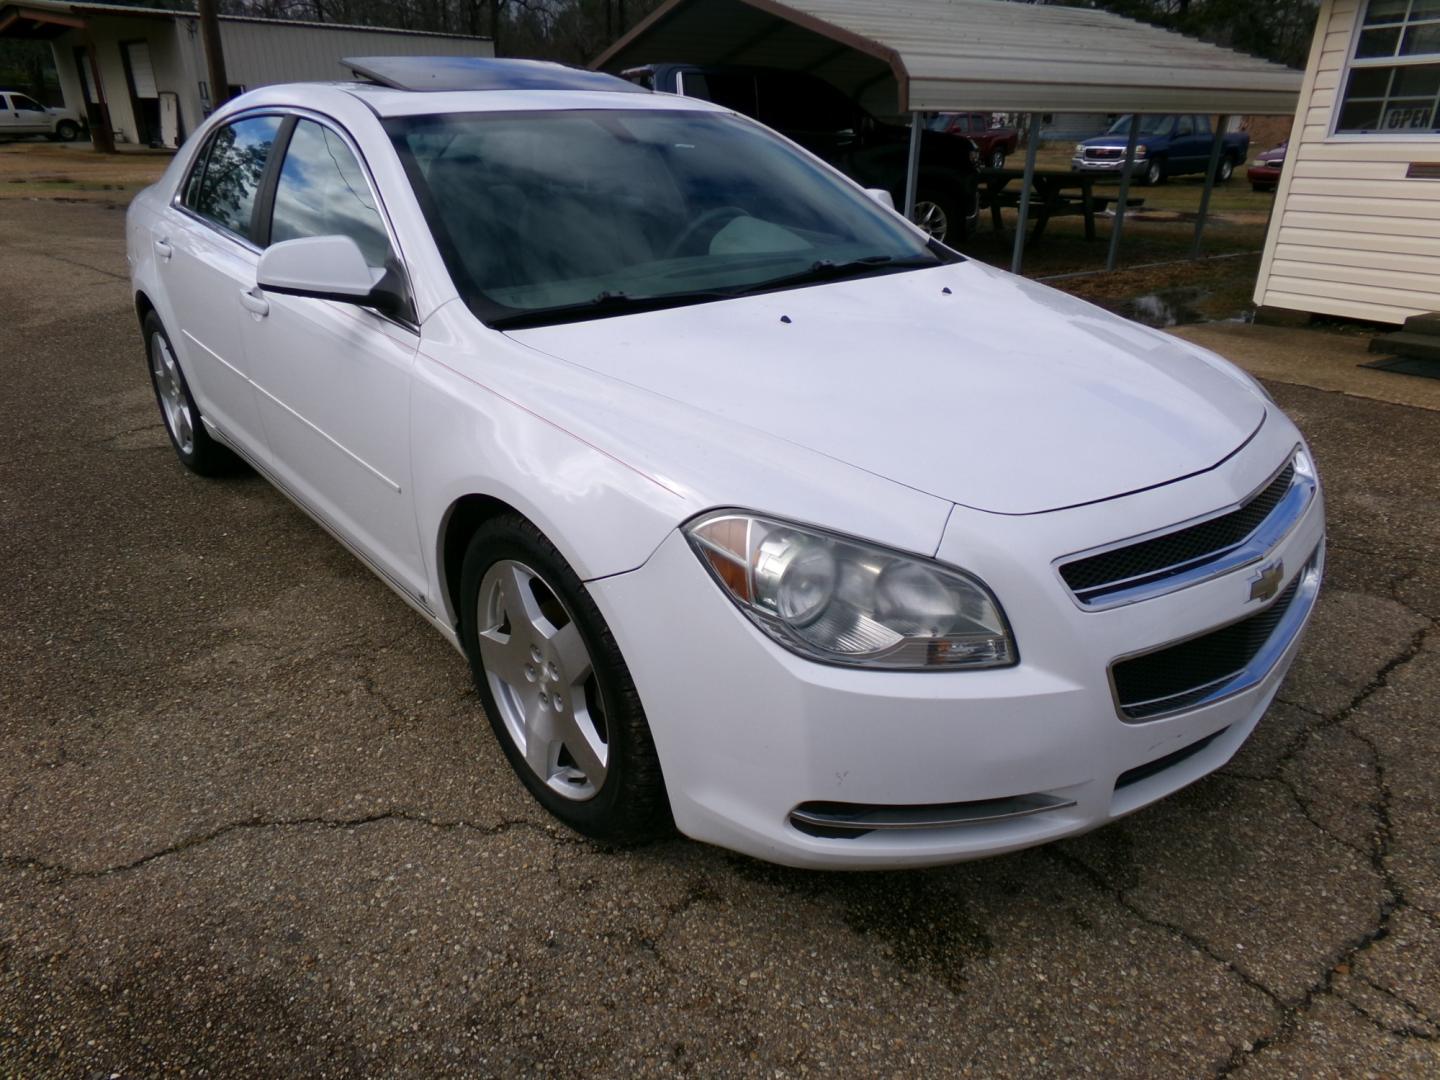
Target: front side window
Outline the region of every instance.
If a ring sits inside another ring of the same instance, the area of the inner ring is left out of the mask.
[[[270,238],[271,243],[306,237],[340,235],[353,238],[371,267],[384,268],[389,254],[388,237],[364,174],[356,158],[338,134],[316,122],[299,120],[289,142],[275,191]]]
[[[588,110],[539,113],[456,114],[393,118],[386,123],[457,287],[478,317],[494,326],[550,312],[559,319],[600,317],[619,305],[669,306],[833,279],[940,264],[959,257],[936,247],[846,181],[754,123],[731,115],[674,111]]]
[[[185,205],[195,212],[238,236],[253,240],[252,220],[254,207],[270,152],[281,125],[281,118],[276,115],[244,119],[224,126],[214,133],[208,146],[202,174],[187,185]]]
[[[1336,132],[1351,134],[1440,133],[1440,0],[1368,0],[1336,123]]]
[[[31,99],[19,94],[11,94],[12,108],[20,111],[45,112],[44,107],[40,105]]]

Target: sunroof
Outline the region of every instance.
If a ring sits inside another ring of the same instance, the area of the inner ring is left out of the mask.
[[[407,56],[347,58],[341,63],[360,77],[381,85],[397,89],[415,91],[520,90],[571,90],[649,92],[628,81],[611,75],[574,68],[555,63],[531,60],[444,56],[432,57]]]

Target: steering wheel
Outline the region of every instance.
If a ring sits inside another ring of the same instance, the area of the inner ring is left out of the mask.
[[[685,251],[704,228],[709,227],[711,239],[728,223],[738,217],[748,213],[744,209],[731,205],[727,205],[713,208],[704,212],[686,227],[665,252],[665,258],[674,257]]]

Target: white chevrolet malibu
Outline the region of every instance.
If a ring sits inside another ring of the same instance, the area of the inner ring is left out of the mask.
[[[533,796],[565,824],[592,836],[627,841],[667,828],[779,863],[841,868],[925,865],[1003,852],[1092,829],[1177,790],[1225,763],[1258,724],[1291,662],[1320,587],[1324,548],[1323,497],[1303,438],[1255,381],[1213,354],[943,248],[820,161],[755,123],[697,99],[652,94],[604,76],[519,61],[354,61],[358,82],[268,87],[239,97],[209,119],[128,212],[127,233],[135,301],[158,403],[181,463],[205,476],[248,462],[336,536],[466,656],[498,743]]]

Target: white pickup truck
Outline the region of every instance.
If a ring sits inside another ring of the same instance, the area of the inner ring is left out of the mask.
[[[60,141],[73,141],[81,135],[81,126],[77,112],[67,109],[46,107],[23,93],[0,90],[0,137],[41,134]]]

